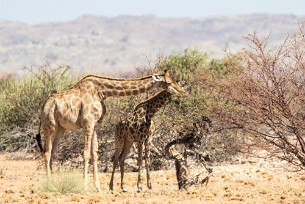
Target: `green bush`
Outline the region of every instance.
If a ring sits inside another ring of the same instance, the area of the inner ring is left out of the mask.
[[[53,92],[60,91],[72,84],[76,80],[72,77],[66,74],[70,67],[65,66],[61,66],[57,68],[52,68],[46,65],[37,68],[25,69],[30,74],[22,77],[10,77],[1,81],[0,86],[0,118],[1,130],[9,130],[15,127],[25,127],[30,124],[34,123],[38,123],[40,111],[43,104],[47,97]]]
[[[33,137],[36,133],[37,134],[41,110],[44,102],[51,93],[58,92],[68,87],[75,82],[75,77],[68,75],[69,67],[67,66],[60,66],[56,68],[53,68],[47,65],[37,67],[31,68],[25,68],[25,74],[21,76],[10,76],[4,79],[0,80],[0,151],[6,150],[7,151],[14,151],[24,149],[31,151],[35,145],[35,141]]]
[[[228,56],[221,59],[210,59],[207,54],[198,50],[185,49],[183,53],[174,54],[164,58],[159,59],[157,66],[159,70],[170,69],[180,84],[184,86],[188,93],[187,96],[180,97],[174,96],[170,104],[165,107],[163,113],[155,117],[157,121],[157,131],[160,136],[155,139],[157,146],[165,146],[164,141],[168,142],[174,139],[179,135],[178,133],[191,131],[194,123],[200,124],[206,122],[201,119],[206,118],[212,121],[210,129],[210,133],[206,134],[205,125],[201,126],[200,133],[205,144],[204,148],[210,152],[215,161],[228,161],[240,151],[239,141],[242,138],[223,124],[226,122],[222,120],[223,112],[232,111],[232,106],[221,94],[223,84],[231,80],[231,76],[237,75],[240,71],[240,64],[238,59],[234,56]]]

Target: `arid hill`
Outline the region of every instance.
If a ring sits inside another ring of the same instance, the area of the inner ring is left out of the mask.
[[[48,63],[55,65],[68,64],[77,71],[104,72],[113,73],[133,71],[137,66],[147,65],[149,60],[153,61],[157,54],[168,54],[182,51],[187,48],[197,48],[214,56],[222,56],[225,48],[234,51],[240,49],[246,43],[243,37],[249,33],[257,32],[261,36],[271,35],[273,42],[283,41],[286,34],[298,29],[297,23],[302,21],[302,17],[291,15],[254,14],[239,16],[224,16],[199,19],[181,18],[161,18],[154,16],[119,16],[114,18],[91,16],[83,16],[70,22],[56,22],[34,25],[28,25],[23,23],[4,21],[0,21],[0,70],[13,72],[25,66],[29,67]]]

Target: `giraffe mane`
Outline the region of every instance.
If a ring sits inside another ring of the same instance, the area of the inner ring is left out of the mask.
[[[118,78],[112,77],[102,76],[90,74],[91,75],[87,75],[80,79],[79,81],[81,81],[91,77],[102,79],[112,80],[119,81],[133,81],[144,80],[152,77],[154,75],[143,76],[145,77],[133,78]],[[164,74],[156,74],[160,76],[164,76]]]
[[[144,80],[150,78],[155,75],[155,74],[142,77],[136,78],[119,78],[103,76],[96,75],[90,74],[91,75],[87,75],[78,80],[78,82],[70,87],[66,89],[72,89],[79,85],[82,81],[86,79],[91,77],[101,79],[111,80],[118,81],[139,81]],[[158,74],[156,75],[162,76],[166,75],[164,74]]]

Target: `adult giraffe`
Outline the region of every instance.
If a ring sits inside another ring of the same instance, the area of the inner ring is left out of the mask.
[[[139,94],[151,89],[174,89],[179,86],[176,81],[172,78],[167,70],[162,74],[156,74],[134,79],[111,78],[102,76],[89,75],[84,77],[80,81],[70,88],[58,93],[53,94],[45,101],[40,118],[40,123],[39,132],[36,136],[38,144],[44,156],[47,177],[50,178],[52,169],[52,158],[59,140],[64,134],[66,130],[74,130],[82,128],[84,132],[84,170],[83,175],[85,184],[87,184],[88,178],[88,168],[91,150],[93,165],[93,181],[95,186],[100,193],[101,190],[98,175],[97,160],[98,144],[96,132],[96,127],[102,121],[106,111],[104,100],[108,97],[129,96]],[[43,135],[44,147],[42,147],[41,140],[41,134]]]

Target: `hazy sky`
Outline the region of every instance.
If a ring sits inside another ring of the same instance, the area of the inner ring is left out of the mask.
[[[65,21],[72,20],[82,15],[87,14],[112,17],[125,14],[130,15],[144,15],[151,14],[162,17],[185,17],[198,18],[210,16],[225,15],[232,15],[258,13],[275,13],[286,14],[305,15],[305,0],[0,0],[0,20],[10,20],[24,22],[31,24],[35,24],[44,22]]]

